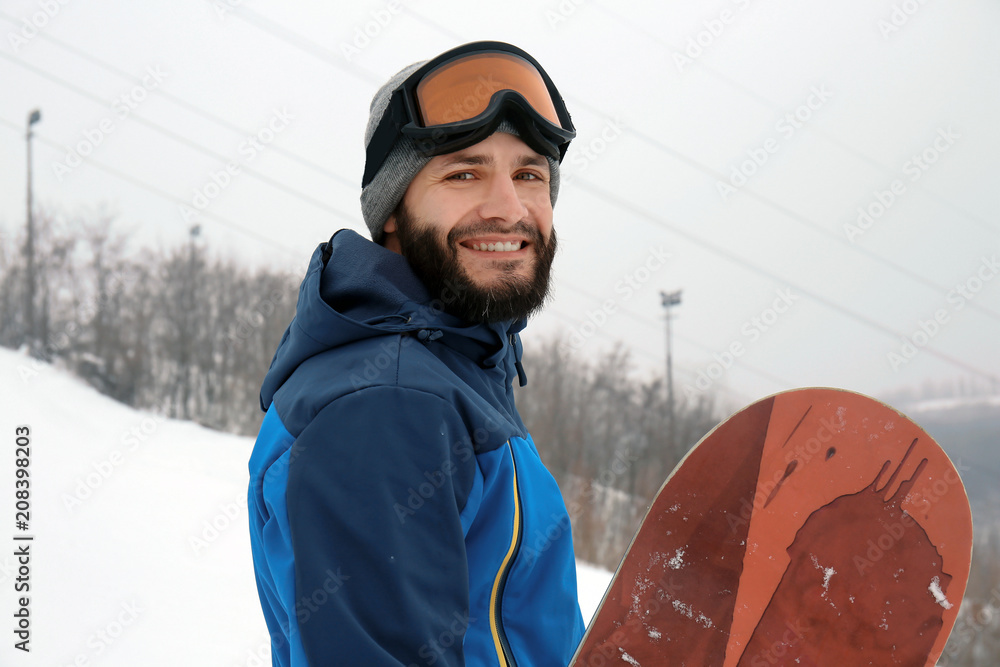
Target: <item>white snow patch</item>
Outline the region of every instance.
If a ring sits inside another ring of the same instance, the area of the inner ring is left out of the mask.
[[[676,611],[690,619],[694,620],[700,625],[706,628],[710,628],[713,627],[713,622],[705,614],[698,612],[696,617],[695,612],[690,604],[686,604],[678,600],[673,600],[672,605]]]
[[[668,562],[669,567],[672,569],[680,569],[684,564],[683,556],[686,550],[682,548],[676,550],[675,554]]]
[[[1000,407],[1000,394],[987,396],[928,399],[906,405],[904,412],[908,414],[915,413],[946,412],[960,410],[967,410],[985,407]]]
[[[247,515],[247,464],[254,438],[238,437],[122,405],[99,393],[68,373],[9,350],[0,348],[0,432],[12,446],[15,425],[32,427],[31,478],[38,481],[38,493],[32,495],[31,529],[40,550],[31,554],[39,586],[31,586],[31,613],[37,623],[31,646],[32,664],[170,667],[183,662],[180,653],[199,656],[191,665],[237,665],[249,655],[268,656],[270,644],[254,581]],[[11,642],[0,649],[0,665],[14,665],[23,662]],[[13,446],[0,467],[5,485],[13,476]],[[38,371],[22,380],[19,366]],[[0,563],[9,568],[14,559],[0,555]],[[132,447],[129,432],[143,434]],[[184,650],[177,649],[177,637],[184,637]],[[100,478],[94,471],[99,467],[108,473]]]
[[[671,603],[675,610],[689,618],[694,618],[693,610],[691,606],[683,603],[679,600],[675,600]]]
[[[820,565],[817,558],[814,554],[810,554],[810,556],[815,568],[823,572],[824,576],[823,583],[824,592],[822,593],[821,597],[827,600],[831,607],[836,608],[836,606],[832,600],[828,597],[829,589],[829,583],[836,571],[833,567],[825,567]]]
[[[619,649],[622,653],[621,657],[623,661],[635,667],[641,667],[639,662],[622,649]]]
[[[953,605],[950,603],[940,587],[940,582],[939,577],[935,576],[932,579],[928,589],[934,597],[936,602],[944,608],[947,609],[951,609]]]
[[[819,564],[816,556],[811,553],[811,559],[816,569],[822,570],[824,574],[823,589],[828,592],[829,588],[829,583],[833,575],[836,574],[836,570],[831,567],[824,567]]]
[[[654,628],[648,628],[648,635],[650,638],[658,640],[662,638],[662,633],[658,630]]]
[[[577,575],[579,601],[583,617],[588,622],[594,615],[614,574],[598,566],[589,564],[582,561],[577,561],[576,571]]]

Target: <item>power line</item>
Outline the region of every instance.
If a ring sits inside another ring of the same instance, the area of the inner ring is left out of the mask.
[[[142,85],[142,79],[95,57],[85,51],[53,37],[44,31],[39,31],[37,36],[101,68],[135,84]],[[176,105],[241,135],[251,135],[255,133],[240,127],[230,121],[193,104],[177,96],[162,88],[156,88],[154,93],[170,101]],[[331,177],[349,188],[358,189],[358,183],[281,146],[271,146],[267,148],[323,175]],[[16,20],[4,11],[0,10],[0,17],[13,24],[17,24]]]
[[[222,216],[207,210],[199,211],[199,214],[215,221],[231,230],[263,244],[268,248],[276,248],[301,259],[301,251],[287,247],[271,238],[258,234]],[[190,203],[141,180],[103,163],[97,159],[89,158],[87,163],[136,187],[149,192],[172,203],[183,204]],[[34,137],[39,141],[58,151],[63,149],[59,144],[35,132]],[[19,133],[23,130],[19,125],[4,118],[0,118],[0,123]]]
[[[312,196],[292,188],[241,163],[241,171],[296,198],[345,220],[352,224],[357,221],[357,216],[352,216],[329,204]],[[219,154],[159,124],[144,118],[133,110],[129,118],[196,151],[226,164],[232,161],[230,157]],[[0,56],[33,73],[103,106],[107,102],[96,95],[39,68],[24,62],[0,50]]]
[[[254,12],[245,6],[241,5],[232,8],[233,15],[238,17],[261,30],[308,54],[334,66],[369,83],[379,86],[384,82],[384,78],[358,64],[348,66],[344,64],[344,58],[336,56],[329,50],[305,38],[301,35],[273,21]]]
[[[359,73],[360,68],[356,67],[354,69],[350,69],[344,66],[340,59],[335,58],[331,52],[327,50],[319,48],[314,44],[303,39],[295,33],[273,23],[268,20],[254,14],[251,16],[252,12],[246,12],[247,16],[241,16],[241,18],[249,18],[250,22],[251,22],[274,35],[295,46],[318,57],[320,57],[327,62],[334,64],[340,68],[353,73],[359,76],[363,73],[365,78],[376,83],[380,83],[380,78],[366,71]],[[673,154],[681,159],[684,159],[684,157],[659,143],[644,135],[637,133],[633,129],[633,134],[637,134],[641,140],[652,141],[654,142],[649,144],[662,150],[665,150],[669,153]],[[899,335],[887,328],[883,327],[877,323],[867,322],[878,328],[895,336]],[[777,204],[773,202],[769,202],[768,200],[761,200],[779,208],[784,213],[788,215],[790,214],[794,216],[795,214],[789,211],[785,210]],[[615,205],[615,199],[602,196],[597,191],[595,194],[609,203]],[[850,313],[851,311],[831,302],[827,302],[827,305]],[[712,250],[712,246],[707,246],[709,250],[719,253],[732,260],[734,256],[730,256],[724,251],[720,252],[719,250]],[[409,10],[407,10],[411,15],[427,23],[427,20]],[[284,187],[279,184],[277,187],[280,187],[286,191],[299,196],[299,195]],[[702,172],[707,170],[702,165],[698,165],[695,162],[696,168],[701,168]],[[450,32],[438,25],[431,23],[436,26],[444,32]],[[709,169],[706,173],[718,176]],[[807,224],[812,225],[816,224],[802,219]],[[895,269],[905,271],[902,267],[898,267]],[[873,256],[877,261],[881,261],[877,256]],[[681,233],[679,229],[674,229],[675,232]],[[978,304],[970,303],[969,306],[975,306]],[[266,27],[269,22],[272,27],[270,28]],[[68,85],[64,82],[58,82],[62,85]],[[43,73],[42,75],[51,77],[51,75],[47,75]],[[851,246],[855,251],[858,248]],[[992,311],[984,311],[988,313],[992,313]],[[931,354],[935,352],[930,349]],[[350,221],[354,221],[352,216]],[[965,365],[961,366],[968,369]],[[122,176],[119,172],[117,175]],[[936,287],[941,290],[940,286]],[[801,291],[805,293],[805,289]],[[864,317],[862,316],[858,315],[858,317]]]
[[[711,76],[737,90],[771,111],[780,110],[780,105],[719,71],[703,61],[699,61],[698,66]],[[810,131],[821,136],[851,155],[886,174],[893,175],[897,172],[879,162],[820,127],[811,126]],[[665,48],[678,51],[682,49],[605,6],[598,1],[591,4],[620,22],[630,29],[641,34]],[[916,183],[912,187],[942,204],[989,231],[1000,231],[995,224],[967,211],[956,204],[928,190],[922,184]]]
[[[950,288],[936,283],[913,271],[867,249],[852,243],[844,236],[827,230],[821,225],[791,210],[785,206],[744,186],[741,191],[751,198],[777,211],[786,217],[826,237],[834,240],[852,252],[857,253],[918,283],[942,293],[947,293]],[[719,180],[725,181],[726,177],[694,159],[631,127],[624,127],[623,131],[631,134],[646,144],[679,160],[701,172]],[[968,306],[995,320],[1000,321],[1000,314],[975,302],[968,302]],[[603,112],[577,98],[573,103],[598,115]]]
[[[696,236],[680,227],[651,214],[638,206],[599,187],[595,184],[580,178],[579,180],[586,186],[585,191],[599,198],[613,200],[622,208],[633,214],[669,231],[702,248],[720,256],[754,273],[761,275],[781,284],[792,285],[801,293],[846,316],[892,337],[902,339],[907,337],[868,317],[839,304],[810,289],[804,288],[794,282],[786,280],[764,268],[760,267],[720,246]],[[928,353],[950,364],[974,374],[995,381],[1000,381],[999,377],[929,347],[925,347]]]

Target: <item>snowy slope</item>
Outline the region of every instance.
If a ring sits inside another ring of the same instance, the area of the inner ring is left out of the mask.
[[[102,396],[68,374],[0,347],[0,485],[0,517],[7,517],[7,529],[0,532],[0,616],[8,619],[0,652],[0,665],[163,667],[230,667],[269,665],[267,635],[258,604],[250,558],[245,491],[252,439],[231,436],[129,408]],[[31,654],[13,649],[11,615],[16,611],[14,533],[33,535],[30,578]],[[14,428],[23,425],[31,427],[31,527],[24,534],[14,528]],[[611,578],[608,572],[580,563],[581,604],[589,620]]]

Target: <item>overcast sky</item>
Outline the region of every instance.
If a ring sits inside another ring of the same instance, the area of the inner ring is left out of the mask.
[[[471,40],[498,39],[520,45],[542,62],[567,101],[579,133],[563,164],[564,185],[555,212],[560,241],[554,299],[524,334],[527,346],[552,336],[587,358],[623,341],[643,375],[663,371],[665,340],[660,291],[683,290],[672,324],[676,392],[722,391],[733,406],[795,386],[831,385],[877,395],[931,383],[961,382],[1000,389],[1000,127],[1000,4],[984,0],[959,3],[867,0],[823,4],[770,0],[667,3],[570,0],[543,2],[302,2],[186,0],[159,3],[65,0],[0,0],[0,243],[13,243],[25,219],[25,122],[32,108],[42,110],[33,146],[37,205],[69,220],[109,209],[134,236],[133,248],[180,245],[197,222],[207,248],[245,261],[300,271],[315,245],[343,226],[364,232],[358,201],[367,106],[378,85],[403,66]]]

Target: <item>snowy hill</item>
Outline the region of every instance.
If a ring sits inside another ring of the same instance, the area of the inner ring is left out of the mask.
[[[1,665],[144,667],[226,667],[268,665],[269,646],[255,587],[250,556],[245,492],[252,439],[227,435],[126,407],[101,395],[70,375],[10,350],[0,349],[0,437],[5,454],[0,460],[0,513],[9,518],[9,529],[0,536],[0,613],[9,620],[16,609],[14,586],[17,570],[14,535],[31,535],[30,589],[31,654],[14,649],[9,628],[0,652]],[[30,529],[23,533],[14,528],[15,427],[26,425],[31,429],[30,463],[31,501]],[[611,574],[580,563],[581,602],[587,619],[598,605]]]
[[[994,525],[1000,522],[997,510],[1000,505],[1000,494],[996,482],[1000,469],[1000,394],[927,400],[901,405],[901,409],[925,429],[942,447],[957,466],[965,484],[976,519],[977,530],[987,524]]]

